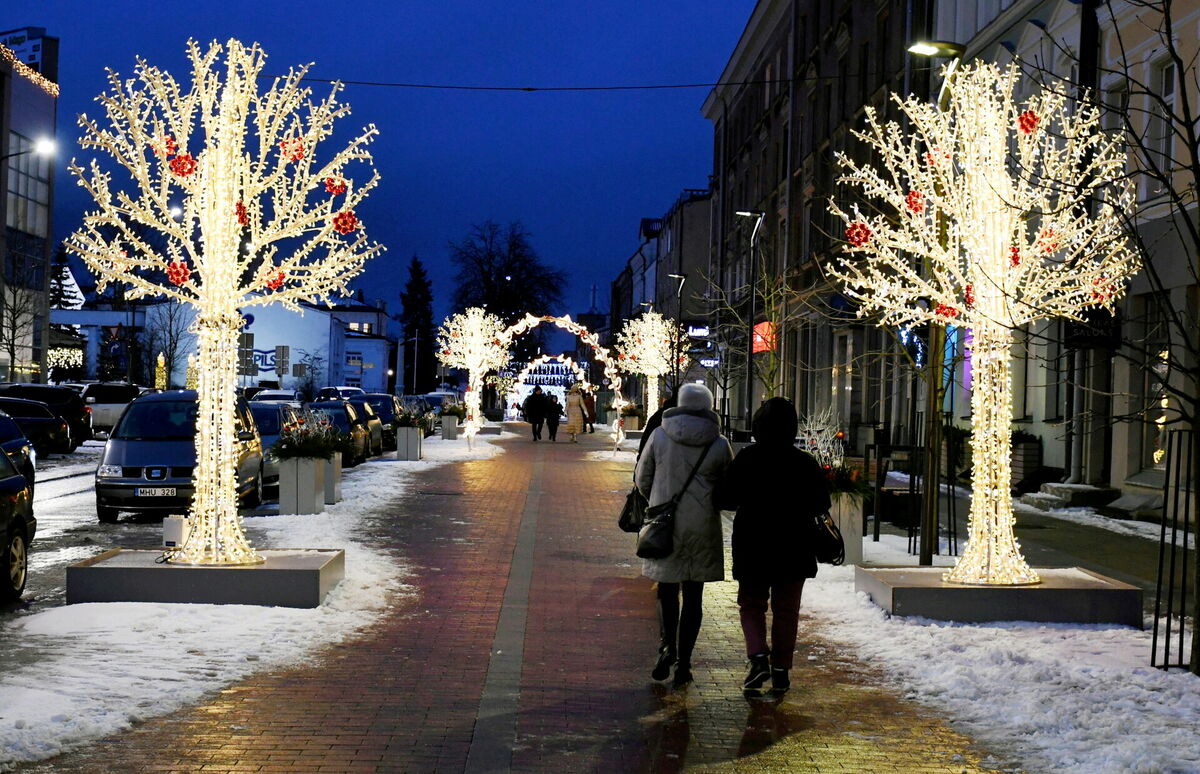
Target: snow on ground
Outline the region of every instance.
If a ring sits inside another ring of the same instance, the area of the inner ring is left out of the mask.
[[[1200,771],[1200,738],[1195,731],[1200,712],[1200,679],[1183,672],[1166,673],[1148,666],[1151,632],[1116,626],[1023,623],[965,624],[889,616],[853,588],[853,567],[821,567],[817,578],[806,585],[804,608],[817,619],[817,632],[853,648],[861,660],[879,667],[906,695],[947,713],[958,729],[1006,754],[1019,755],[1026,770],[1102,774]],[[903,536],[883,536],[880,543],[863,541],[867,562],[877,564],[912,564]],[[935,557],[940,564],[953,562],[951,557]]]
[[[450,461],[490,458],[501,451],[490,436],[478,436],[470,449],[465,440],[426,439],[422,462],[372,461],[345,472],[343,491],[347,498],[318,515],[266,515],[246,519],[260,547],[337,547],[346,549],[346,576],[319,608],[310,610],[229,605],[183,605],[140,603],[71,604],[20,618],[12,624],[23,629],[23,645],[39,650],[39,658],[0,674],[0,771],[20,762],[42,759],[128,727],[134,722],[169,713],[254,672],[294,666],[311,658],[318,649],[346,639],[366,628],[384,613],[391,595],[407,593],[403,558],[375,548],[361,530],[365,519],[386,512],[395,494],[424,469]]]

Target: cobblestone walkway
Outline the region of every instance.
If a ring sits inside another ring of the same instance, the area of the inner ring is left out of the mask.
[[[983,753],[934,712],[902,699],[873,672],[820,638],[814,621],[804,619],[792,690],[783,702],[746,702],[738,689],[744,666],[732,583],[707,585],[705,619],[695,657],[696,684],[677,692],[648,680],[657,637],[652,587],[638,572],[630,537],[615,530],[615,518],[630,479],[629,463],[584,460],[585,453],[604,448],[597,434],[576,445],[505,438],[505,453],[492,459],[442,466],[419,478],[411,491],[397,492],[394,513],[369,525],[372,539],[397,551],[414,570],[410,581],[417,593],[397,599],[394,612],[366,636],[319,655],[314,664],[259,676],[215,693],[207,703],[151,722],[68,755],[18,770],[25,772],[514,772],[982,772]]]

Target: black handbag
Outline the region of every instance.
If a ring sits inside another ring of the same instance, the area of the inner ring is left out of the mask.
[[[815,517],[814,544],[814,551],[816,558],[819,562],[836,566],[843,564],[845,557],[845,549],[843,537],[837,525],[829,513],[826,512]]]
[[[644,526],[648,504],[645,496],[634,486],[628,495],[624,506],[619,517],[618,526],[623,532],[636,533]]]
[[[660,559],[669,556],[673,551],[673,537],[676,509],[685,491],[690,484],[711,447],[711,442],[705,449],[691,470],[679,492],[670,500],[648,508],[645,512],[646,521],[639,533],[636,554],[639,558]]]

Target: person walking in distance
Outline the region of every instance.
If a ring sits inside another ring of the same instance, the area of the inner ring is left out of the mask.
[[[579,384],[574,384],[569,390],[566,397],[566,414],[567,422],[564,430],[570,435],[570,442],[577,443],[577,435],[584,431],[585,421],[585,410]]]
[[[650,676],[656,680],[665,680],[675,664],[674,685],[680,687],[692,681],[691,658],[701,625],[704,583],[724,580],[724,553],[720,515],[713,498],[714,486],[721,480],[733,456],[729,442],[720,434],[718,417],[712,409],[713,395],[703,384],[686,384],[678,390],[677,407],[664,411],[661,426],[654,430],[639,458],[635,473],[635,485],[646,496],[651,507],[664,503],[680,494],[675,514],[672,553],[663,559],[642,559],[642,574],[657,582],[657,599],[660,629],[660,644],[657,660]]]
[[[531,393],[524,402],[522,409],[526,419],[531,424],[533,441],[539,441],[542,436],[542,429],[548,409],[548,402],[542,391],[540,385],[534,387]]]
[[[546,425],[550,440],[555,443],[561,416],[563,416],[563,408],[559,401],[557,394],[551,394],[545,397],[547,407],[545,417]]]
[[[794,446],[798,423],[795,408],[786,398],[768,399],[751,418],[754,443],[740,451],[717,488],[716,503],[723,509],[736,511],[732,533],[732,575],[739,583],[737,601],[750,667],[742,687],[747,696],[759,695],[769,679],[773,695],[780,696],[788,690],[797,634],[799,610],[804,581],[816,576],[817,564],[812,545],[814,517],[829,510],[831,504],[827,480],[815,458]],[[773,615],[768,645],[766,615],[769,603]]]
[[[582,397],[585,420],[585,432],[594,433],[595,429],[594,425],[597,418],[596,400],[595,393],[591,390],[582,390]]]

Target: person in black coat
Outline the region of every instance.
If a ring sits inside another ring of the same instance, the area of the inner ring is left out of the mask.
[[[531,422],[533,441],[541,440],[543,426],[549,407],[549,403],[540,386],[535,386],[523,405],[523,411],[526,421]]]
[[[771,398],[758,409],[751,420],[754,443],[738,452],[716,494],[720,508],[736,511],[732,533],[733,578],[739,582],[738,604],[750,667],[743,688],[749,693],[760,691],[770,678],[774,692],[779,696],[790,687],[789,671],[793,664],[801,595],[805,580],[816,576],[817,564],[812,544],[816,516],[829,510],[831,504],[826,475],[814,458],[794,445],[798,422],[794,405],[784,398]],[[767,638],[766,614],[769,602],[773,614],[769,646]]]

